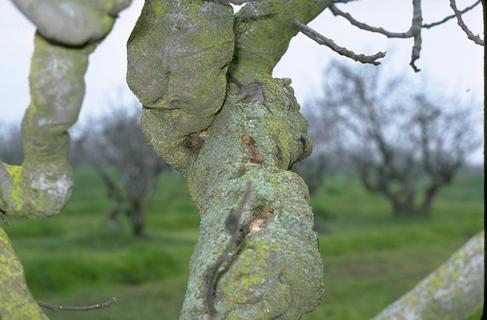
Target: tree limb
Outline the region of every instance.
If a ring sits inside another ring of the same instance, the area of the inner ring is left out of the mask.
[[[389,31],[381,27],[375,27],[362,22],[357,20],[350,14],[341,10],[332,3],[329,7],[332,13],[336,16],[341,16],[347,20],[353,25],[363,30],[376,33],[379,33],[389,38],[409,38],[413,36],[413,32],[411,28],[405,32],[395,32]]]
[[[413,17],[410,31],[413,33],[414,42],[411,54],[411,59],[410,64],[415,72],[419,72],[421,70],[414,64],[420,57],[421,48],[422,42],[421,32],[422,24],[422,19],[421,0],[413,0]]]
[[[471,239],[442,265],[428,276],[405,295],[381,312],[374,320],[398,319],[407,315],[407,319],[467,319],[483,300],[484,268],[484,230]]]
[[[381,34],[389,38],[414,38],[414,44],[412,49],[411,60],[410,64],[414,71],[417,72],[421,70],[415,66],[415,62],[419,59],[422,41],[421,36],[422,21],[421,0],[413,0],[413,16],[411,26],[407,32],[392,32],[380,27],[375,27],[359,21],[350,14],[341,10],[332,3],[329,7],[332,13],[336,16],[340,16],[346,19],[353,25],[363,30]]]
[[[458,24],[465,33],[470,40],[479,45],[484,46],[484,40],[481,39],[478,35],[474,35],[471,30],[467,27],[463,20],[462,13],[462,12],[458,10],[456,4],[455,0],[450,0],[450,6],[454,12],[457,19]]]
[[[338,46],[333,40],[326,37],[320,34],[313,29],[302,23],[298,20],[294,18],[293,22],[296,27],[304,34],[319,44],[324,45],[328,47],[339,54],[347,57],[351,59],[359,62],[368,64],[379,65],[380,63],[378,59],[385,57],[386,53],[380,51],[376,54],[372,55],[357,54],[343,47]]]

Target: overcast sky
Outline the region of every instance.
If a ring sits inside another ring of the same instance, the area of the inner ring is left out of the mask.
[[[483,48],[469,41],[453,19],[447,23],[434,29],[424,31],[421,58],[417,64],[423,71],[415,75],[409,66],[412,39],[388,39],[382,36],[356,29],[343,19],[332,15],[327,10],[309,25],[341,45],[360,53],[372,54],[380,50],[388,50],[388,55],[383,60],[383,68],[390,74],[404,72],[418,81],[423,77],[428,78],[428,84],[438,92],[446,92],[468,99],[472,97],[483,99]],[[100,112],[107,112],[112,102],[129,101],[135,99],[125,83],[126,63],[126,53],[125,44],[143,5],[143,0],[134,0],[132,6],[123,12],[109,36],[90,57],[90,65],[86,76],[87,90],[80,117],[81,122]],[[33,49],[33,40],[34,28],[13,6],[9,0],[0,0],[0,36],[2,40],[0,46],[0,120],[19,123],[29,102],[28,75],[30,59]],[[274,71],[274,76],[291,78],[299,102],[303,104],[314,99],[320,95],[322,70],[331,59],[346,60],[327,48],[319,45],[302,35],[298,35],[292,41],[289,49]],[[340,6],[360,20],[395,31],[406,31],[410,24],[412,14],[411,0],[362,0]],[[438,20],[451,13],[448,0],[424,0],[423,5],[424,21],[429,22]],[[480,6],[465,16],[465,20],[475,35],[483,30],[481,10]],[[458,7],[462,8],[474,2],[457,0]],[[478,162],[481,158],[481,150],[474,157]],[[481,118],[481,105],[478,104],[478,113]]]

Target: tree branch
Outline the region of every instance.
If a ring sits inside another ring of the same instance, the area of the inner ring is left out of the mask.
[[[118,301],[115,297],[113,297],[105,301],[92,305],[70,306],[66,306],[53,304],[49,304],[41,302],[38,302],[38,305],[43,308],[49,310],[53,312],[64,311],[78,311],[80,312],[91,311],[109,307]]]
[[[409,38],[413,36],[412,27],[406,32],[392,32],[385,29],[381,27],[375,27],[359,21],[354,18],[348,13],[343,11],[338,8],[332,3],[329,7],[332,13],[336,16],[341,16],[347,20],[353,25],[363,30],[376,33],[379,33],[389,38]]]
[[[385,57],[386,53],[380,51],[375,54],[370,56],[362,54],[357,54],[343,47],[338,46],[332,39],[327,38],[319,33],[313,29],[302,23],[296,19],[294,19],[293,22],[296,27],[304,34],[319,44],[324,45],[328,47],[339,54],[347,57],[351,59],[359,62],[369,64],[378,65],[381,63],[375,60]]]
[[[463,13],[458,10],[456,5],[455,0],[450,0],[450,6],[454,12],[457,19],[458,24],[465,33],[470,40],[479,45],[484,46],[484,40],[481,39],[478,35],[474,35],[471,30],[467,27],[463,20],[462,14]]]
[[[426,24],[423,24],[422,27],[423,28],[427,29],[435,27],[444,23],[445,23],[453,18],[457,17],[455,16],[457,15],[453,14],[446,17],[441,20],[434,22]],[[474,8],[479,4],[481,3],[481,0],[477,0],[476,2],[471,5],[466,7],[462,10],[460,12],[462,15],[466,13]]]
[[[421,70],[415,66],[415,62],[419,59],[420,55],[422,39],[421,40],[422,17],[421,4],[421,0],[413,0],[413,16],[411,26],[407,32],[392,32],[380,27],[375,27],[359,21],[348,13],[341,10],[332,3],[329,7],[332,13],[336,16],[340,16],[346,19],[353,25],[363,30],[381,34],[389,38],[414,38],[414,44],[412,49],[411,60],[410,64],[414,71],[417,72]]]
[[[372,320],[398,319],[406,314],[412,319],[425,319],[434,314],[434,318],[441,319],[449,318],[454,319],[467,319],[483,300],[484,266],[484,232],[482,231],[471,239],[442,265],[423,280],[409,292],[384,310]]]
[[[419,72],[421,70],[414,63],[420,58],[420,54],[422,42],[421,32],[422,24],[422,19],[421,0],[413,0],[413,17],[411,26],[410,30],[412,33],[414,38],[414,42],[411,54],[411,59],[410,64],[415,72]]]

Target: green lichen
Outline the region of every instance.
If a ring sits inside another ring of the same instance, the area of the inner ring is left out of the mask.
[[[22,266],[18,258],[14,252],[9,239],[4,231],[0,226],[0,315],[0,319],[5,320],[45,320],[49,319],[43,313],[31,295],[26,284]]]

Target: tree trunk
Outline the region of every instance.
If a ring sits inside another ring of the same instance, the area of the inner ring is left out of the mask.
[[[306,122],[300,113],[289,80],[272,79],[272,70],[287,49],[290,39],[297,34],[293,17],[307,23],[326,8],[328,1],[305,0],[255,2],[245,5],[234,18],[231,7],[213,1],[180,0],[164,2],[147,1],[128,43],[128,83],[143,104],[142,129],[157,151],[167,162],[187,176],[190,193],[201,213],[200,235],[190,263],[190,278],[180,319],[296,319],[317,307],[323,292],[323,268],[313,227],[313,218],[306,185],[298,175],[287,170],[293,163],[309,155],[311,147],[306,131]],[[250,208],[245,211],[235,234],[225,229],[226,222],[242,196],[248,182],[252,185]]]
[[[431,207],[433,200],[435,197],[437,193],[439,186],[435,185],[434,185],[430,187],[424,192],[424,198],[421,204],[418,208],[416,213],[420,216],[428,216],[430,215]]]
[[[319,304],[323,288],[323,270],[317,246],[317,237],[313,231],[313,218],[306,186],[298,175],[286,170],[290,165],[309,152],[305,121],[299,113],[299,107],[286,80],[266,79],[238,90],[236,86],[231,87],[226,103],[208,132],[209,136],[202,148],[188,180],[191,195],[202,213],[200,235],[191,263],[191,273],[181,319],[196,319],[202,315],[208,315],[212,319],[219,315],[226,319],[297,319],[303,314],[312,310]],[[224,226],[231,209],[238,201],[248,181],[252,182],[251,209],[243,216],[249,227],[248,234],[243,237],[241,247],[232,251],[226,267],[216,278],[216,283],[208,283],[219,256],[224,252],[230,237],[225,231]],[[216,309],[215,314],[210,313],[212,308]]]
[[[140,199],[131,198],[129,202],[129,206],[126,211],[126,215],[131,225],[134,236],[139,237],[143,237],[144,233],[145,225],[145,221],[142,203]]]

